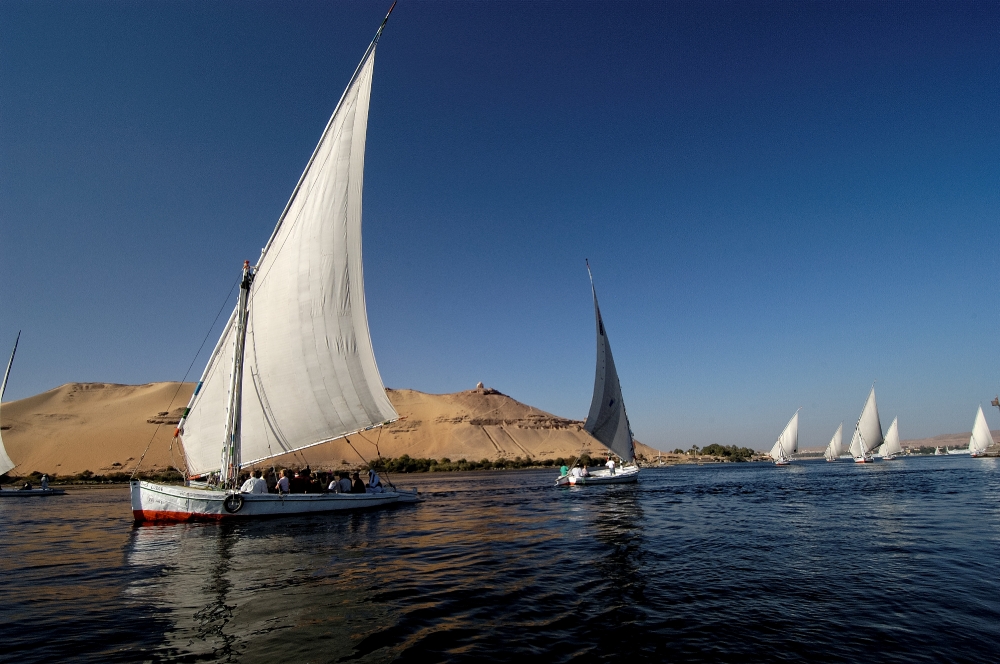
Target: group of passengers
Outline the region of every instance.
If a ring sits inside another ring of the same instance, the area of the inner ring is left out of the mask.
[[[590,473],[586,464],[579,461],[574,468],[570,469],[565,465],[561,466],[560,471],[560,476],[564,477],[568,475],[574,477],[589,477]],[[609,470],[610,475],[616,475],[616,464],[613,458],[609,456],[605,465]]]
[[[338,471],[332,474],[320,473],[315,477],[309,467],[298,472],[283,468],[273,485],[266,480],[261,469],[254,470],[250,477],[241,486],[240,493],[253,494],[275,493],[282,494],[311,493],[352,493],[356,494],[373,493],[382,493],[384,488],[378,474],[373,470],[368,471],[368,484],[361,480],[358,471],[351,474],[346,471]]]

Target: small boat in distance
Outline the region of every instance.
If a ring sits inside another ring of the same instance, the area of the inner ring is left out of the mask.
[[[571,468],[568,475],[562,475],[556,479],[556,485],[586,485],[631,483],[637,481],[639,469],[635,461],[634,443],[621,391],[620,384],[599,307],[592,275],[588,260],[587,267],[592,287],[596,321],[597,355],[594,390],[589,414],[583,428],[625,463],[613,471],[609,468],[599,469],[586,476],[578,476]]]
[[[979,406],[974,422],[968,447],[970,455],[975,458],[985,456],[986,450],[993,445],[993,438],[986,421],[981,406]]]
[[[933,455],[937,456],[946,454],[942,452],[939,446],[936,446]]]
[[[46,479],[43,475],[43,488],[23,488],[12,490],[0,491],[0,497],[7,498],[61,495],[65,494],[65,490],[48,488]],[[0,476],[17,467],[8,455],[2,441],[2,436],[0,436]],[[0,402],[4,394],[19,341],[20,332],[19,330],[0,388]]]
[[[798,431],[799,408],[786,425],[772,447],[769,454],[777,466],[789,465],[791,460],[791,455],[797,453]]]
[[[843,423],[841,423],[828,445],[824,453],[824,456],[827,462],[834,462],[838,460],[842,453],[843,441],[842,439]]]
[[[883,436],[877,407],[875,391],[873,385],[864,406],[856,426],[849,449],[853,459],[857,463],[870,463],[874,460],[872,452],[883,443]]]
[[[900,445],[897,422],[898,418],[894,418],[886,434],[885,439],[879,450],[879,457],[884,460],[891,460],[896,459],[898,455],[902,453],[902,449]]]
[[[131,481],[131,505],[135,521],[188,521],[303,514],[367,508],[419,500],[415,492],[370,487],[367,493],[240,493],[239,472],[272,458],[380,427],[399,419],[381,382],[372,347],[365,304],[361,246],[362,199],[366,135],[375,50],[388,18],[387,14],[347,85],[256,266],[244,261],[238,302],[210,358],[175,432],[183,447],[187,485],[180,487],[135,480]]]

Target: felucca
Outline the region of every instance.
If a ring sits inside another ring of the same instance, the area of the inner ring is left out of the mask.
[[[879,449],[879,457],[884,460],[891,460],[896,459],[898,455],[902,453],[902,449],[900,443],[898,431],[898,418],[894,418],[885,436],[884,442]]]
[[[869,463],[873,461],[873,451],[883,443],[883,436],[876,401],[874,384],[870,392],[856,426],[849,449],[854,461],[858,463]]]
[[[295,514],[364,508],[417,500],[416,492],[389,491],[352,494],[240,494],[238,481],[240,470],[277,456],[379,427],[399,419],[386,395],[374,357],[366,315],[361,248],[362,191],[367,121],[376,46],[393,8],[389,10],[345,90],[255,267],[244,262],[238,303],[204,371],[174,435],[182,441],[188,480],[209,479],[197,485],[167,486],[141,481],[131,481],[132,510],[136,521],[178,521]]]
[[[824,453],[824,456],[827,462],[833,462],[837,461],[842,453],[843,441],[842,439],[843,423],[841,423],[828,445]]]
[[[798,436],[798,426],[799,410],[797,410],[781,433],[772,447],[769,454],[777,466],[789,465],[791,460],[791,455],[797,452]]]
[[[61,495],[66,492],[62,490],[45,487],[36,489],[35,488],[29,489],[23,488],[15,490],[0,491],[0,497],[23,497],[42,496]],[[16,464],[12,461],[7,453],[2,440],[2,436],[0,436],[0,476],[15,468]],[[1,402],[8,380],[12,365],[19,341],[20,333],[19,331],[0,387],[0,400]]]
[[[613,469],[607,468],[599,469],[586,476],[576,476],[573,469],[568,475],[557,478],[556,484],[584,485],[629,483],[637,481],[639,469],[635,461],[634,443],[617,373],[601,315],[592,276],[588,262],[587,267],[592,287],[596,321],[597,351],[594,391],[590,411],[583,428],[624,462],[620,468]]]
[[[971,457],[981,457],[985,456],[986,450],[993,445],[993,438],[986,421],[981,406],[979,406],[975,419],[968,447]]]

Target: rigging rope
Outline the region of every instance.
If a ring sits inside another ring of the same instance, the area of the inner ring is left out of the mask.
[[[222,312],[224,311],[233,291],[240,282],[238,279],[233,285],[211,325],[187,369],[168,405],[167,411],[169,415],[170,408],[183,386],[198,357],[206,344]],[[153,433],[131,475],[129,479],[135,479],[142,462],[153,442],[163,422],[157,424],[156,428]],[[171,440],[171,464],[172,462],[172,446],[173,444]]]

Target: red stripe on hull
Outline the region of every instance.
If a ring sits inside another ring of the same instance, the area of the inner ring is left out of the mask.
[[[223,519],[226,515],[218,514],[200,514],[169,511],[139,510],[133,510],[133,515],[136,522],[171,522],[176,523],[198,521],[217,521]]]

